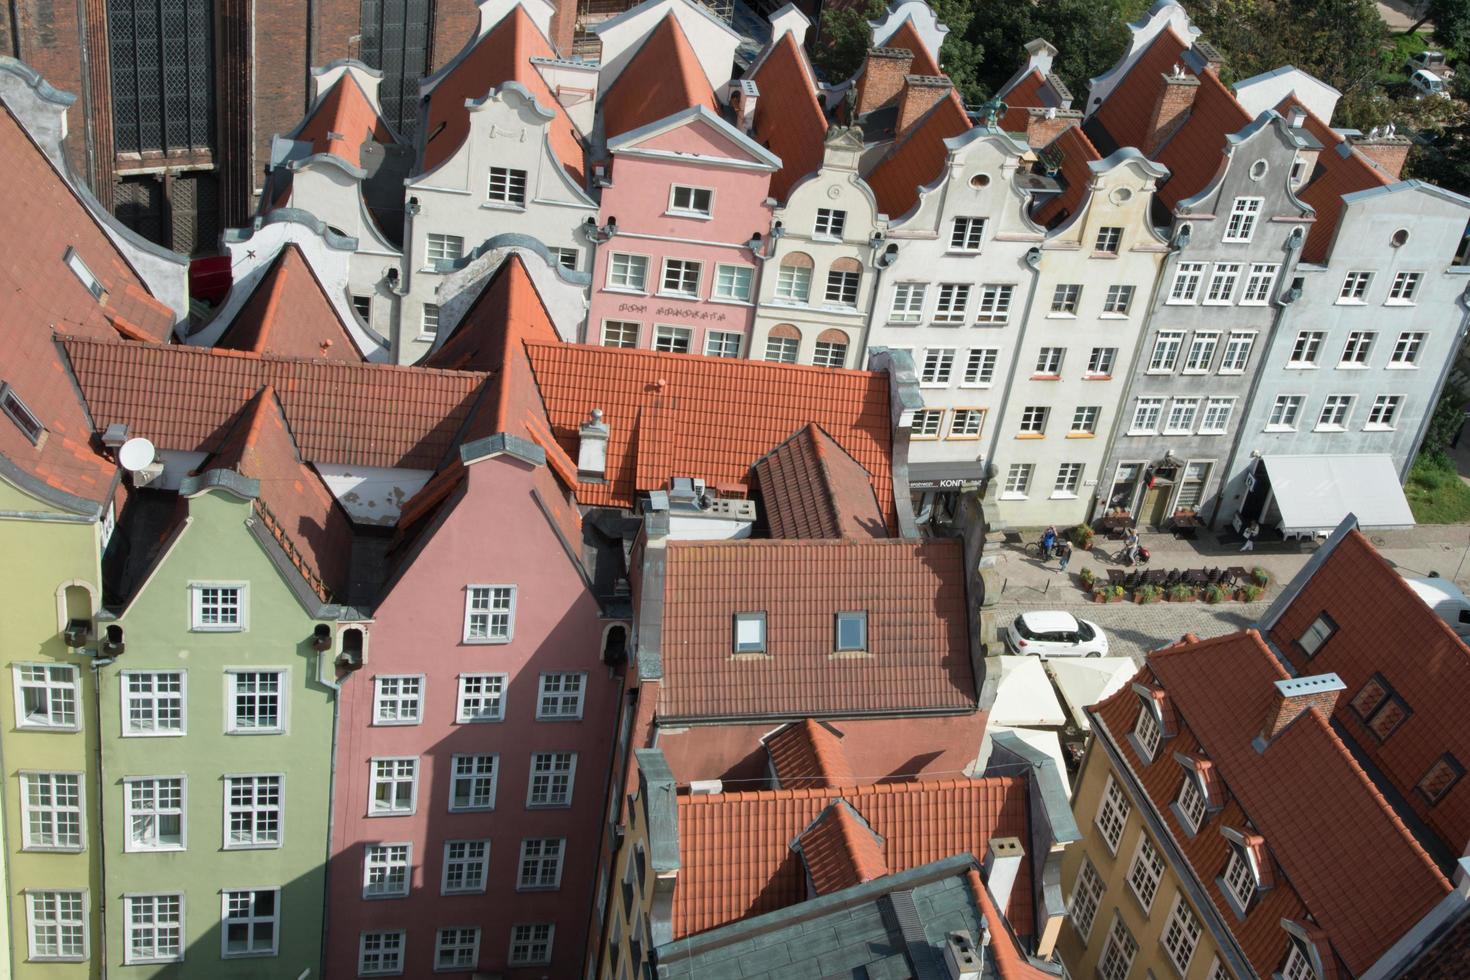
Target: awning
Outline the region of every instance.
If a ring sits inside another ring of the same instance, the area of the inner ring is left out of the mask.
[[[1000,656],[1000,677],[997,685],[995,699],[989,713],[989,723],[993,725],[1014,726],[1063,726],[1068,719],[1046,674],[1040,658],[1027,656]]]
[[[1128,683],[1138,671],[1138,666],[1131,658],[1123,657],[1103,658],[1054,658],[1047,661],[1046,668],[1061,694],[1074,724],[1084,731],[1091,730],[1084,709],[1104,700]]]
[[[1356,516],[1359,526],[1366,529],[1412,528],[1415,523],[1391,456],[1387,454],[1358,455],[1266,455],[1261,460],[1269,475],[1276,505],[1281,515],[1281,531],[1286,534],[1316,531],[1329,534],[1350,513]]]
[[[985,463],[978,461],[966,463],[942,462],[910,463],[908,467],[910,489],[927,491],[934,490],[956,490],[977,488],[984,477]]]

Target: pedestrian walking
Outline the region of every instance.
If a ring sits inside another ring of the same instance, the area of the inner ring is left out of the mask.
[[[1056,553],[1059,559],[1059,570],[1065,574],[1073,551],[1071,544],[1065,540],[1060,540],[1056,547]]]
[[[1050,559],[1056,546],[1057,538],[1057,532],[1054,525],[1049,525],[1045,530],[1042,540],[1043,558],[1045,560]]]
[[[1245,540],[1240,552],[1252,551],[1254,547],[1254,542],[1259,533],[1260,528],[1257,521],[1253,520],[1242,530],[1242,535]]]

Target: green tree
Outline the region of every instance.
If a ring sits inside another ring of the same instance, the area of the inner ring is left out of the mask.
[[[856,0],[851,3],[827,6],[822,15],[819,35],[811,58],[829,82],[836,83],[851,77],[860,69],[872,40],[869,22],[885,16],[886,4],[881,0]],[[965,34],[974,13],[969,0],[931,0],[931,6],[941,23],[951,28],[939,55],[940,65],[967,101],[973,100],[975,95],[975,76],[982,53],[966,40]]]

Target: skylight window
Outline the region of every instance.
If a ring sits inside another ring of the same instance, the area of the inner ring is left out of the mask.
[[[764,612],[741,612],[734,615],[734,653],[766,653],[766,618]]]
[[[840,652],[858,652],[867,650],[867,615],[865,611],[845,611],[836,614],[835,625],[835,649]]]
[[[74,248],[68,247],[64,257],[65,263],[94,297],[100,300],[106,293],[106,288],[85,263]]]
[[[39,446],[45,438],[46,430],[44,426],[8,383],[0,383],[0,408],[14,423],[32,444]]]

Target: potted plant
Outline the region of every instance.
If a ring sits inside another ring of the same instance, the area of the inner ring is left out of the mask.
[[[1109,601],[1109,589],[1105,586],[1097,586],[1092,591],[1092,595],[1094,603],[1104,603]]]
[[[1196,597],[1193,587],[1185,583],[1181,582],[1169,587],[1167,594],[1169,601],[1176,602],[1194,601]]]
[[[1085,590],[1091,591],[1096,581],[1096,574],[1089,568],[1085,567],[1079,572],[1079,577]]]
[[[1258,601],[1264,593],[1264,587],[1254,584],[1247,584],[1240,589],[1239,593],[1241,601],[1248,602]]]
[[[1092,548],[1095,535],[1094,529],[1087,523],[1082,523],[1072,528],[1069,535],[1075,545],[1083,550],[1088,550]]]
[[[1134,589],[1134,599],[1137,604],[1149,604],[1158,601],[1161,595],[1161,590],[1159,586],[1151,584],[1145,584]]]
[[[1269,585],[1270,579],[1269,573],[1262,566],[1255,566],[1251,572],[1251,578],[1254,583],[1262,589]]]
[[[1109,602],[1121,602],[1125,597],[1125,591],[1122,585],[1114,585],[1109,588]]]
[[[1203,595],[1204,601],[1209,604],[1216,604],[1224,600],[1225,596],[1224,590],[1217,584],[1210,584],[1205,589]]]

